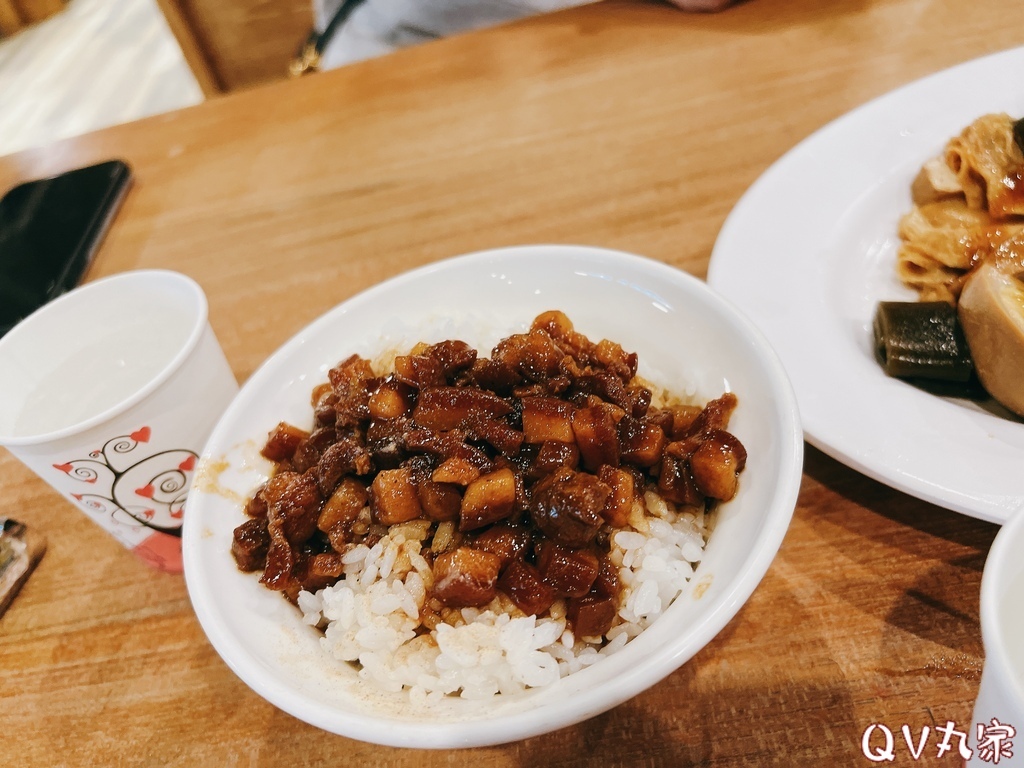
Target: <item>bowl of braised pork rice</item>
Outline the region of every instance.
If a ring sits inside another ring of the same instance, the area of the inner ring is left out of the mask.
[[[621,252],[581,246],[523,246],[477,253],[435,263],[389,280],[338,305],[288,341],[250,378],[217,425],[205,449],[191,489],[183,531],[185,575],[194,609],[211,643],[231,669],[261,697],[306,722],[342,736],[393,746],[447,749],[503,743],[566,727],[610,709],[661,681],[694,656],[735,616],[765,574],[790,523],[801,478],[803,438],[792,390],[776,355],[756,328],[701,281],[665,264]]]

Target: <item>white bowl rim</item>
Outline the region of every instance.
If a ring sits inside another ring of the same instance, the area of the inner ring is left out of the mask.
[[[1019,563],[1021,546],[1024,541],[1024,514],[1017,514],[1004,524],[997,533],[989,552],[983,571],[980,598],[980,612],[982,636],[986,665],[1003,676],[1003,683],[1016,700],[1024,703],[1024,682],[1019,675],[1010,674],[1014,667],[1002,628],[1001,613],[1004,602],[1004,594],[1012,578],[1021,576],[1019,572],[1013,575],[1009,573],[1014,563]]]
[[[780,466],[786,470],[777,480],[774,497],[763,513],[763,532],[743,568],[732,576],[728,588],[683,645],[661,649],[638,660],[628,673],[600,683],[601,697],[578,695],[553,712],[546,706],[494,718],[446,723],[410,721],[381,715],[334,711],[307,701],[301,694],[268,678],[260,671],[260,662],[235,644],[228,627],[223,625],[207,596],[195,580],[200,564],[197,548],[187,545],[200,534],[200,517],[186,514],[183,532],[185,577],[193,607],[208,638],[228,666],[261,697],[299,719],[333,733],[383,745],[432,749],[487,746],[532,737],[574,724],[613,708],[668,676],[710,642],[738,612],[765,575],[782,542],[794,512],[802,478],[803,436],[795,395],[780,360],[764,336],[745,315],[694,276],[665,263],[623,251],[582,245],[540,244],[488,249],[445,259],[400,274],[355,295],[320,316],[279,347],[244,384],[235,402],[244,398],[282,358],[288,358],[307,336],[357,306],[426,275],[529,254],[556,258],[585,260],[592,267],[596,261],[639,269],[656,278],[680,283],[722,311],[718,320],[731,323],[739,334],[752,342],[748,347],[768,376],[763,383],[779,406],[774,419],[779,430]],[[222,424],[217,424],[207,445],[217,442]],[[221,419],[224,424],[234,409],[234,402]],[[605,661],[611,661],[625,653],[625,649]]]

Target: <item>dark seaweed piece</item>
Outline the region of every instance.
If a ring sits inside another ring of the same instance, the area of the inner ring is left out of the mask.
[[[900,378],[914,378],[949,382],[966,383],[972,379],[973,365],[968,346],[958,320],[955,308],[946,302],[879,302],[874,321],[874,334],[876,355],[888,375]]]

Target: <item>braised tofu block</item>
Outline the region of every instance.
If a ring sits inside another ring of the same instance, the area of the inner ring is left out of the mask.
[[[462,546],[454,550],[437,556],[433,566],[434,584],[432,594],[449,607],[473,607],[485,605],[495,597],[501,559],[490,553]]]
[[[481,476],[466,488],[461,504],[459,520],[459,531],[474,530],[507,517],[513,512],[516,500],[516,485],[514,473],[509,469],[505,468]]]
[[[554,541],[569,547],[581,547],[593,540],[604,521],[602,514],[612,489],[592,475],[562,468],[538,483],[533,492],[529,508],[531,518],[540,530]]]
[[[269,434],[267,441],[260,453],[270,461],[279,462],[291,459],[298,445],[311,434],[307,431],[281,421]]]
[[[391,525],[419,518],[423,511],[416,488],[413,482],[411,470],[404,468],[380,471],[371,484],[371,505],[375,521],[383,525]]]

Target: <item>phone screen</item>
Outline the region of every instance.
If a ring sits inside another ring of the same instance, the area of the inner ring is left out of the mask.
[[[67,172],[52,178],[27,182],[13,188],[0,199],[0,335],[43,305],[81,282],[109,225],[131,181],[130,169],[124,162],[115,160]]]

